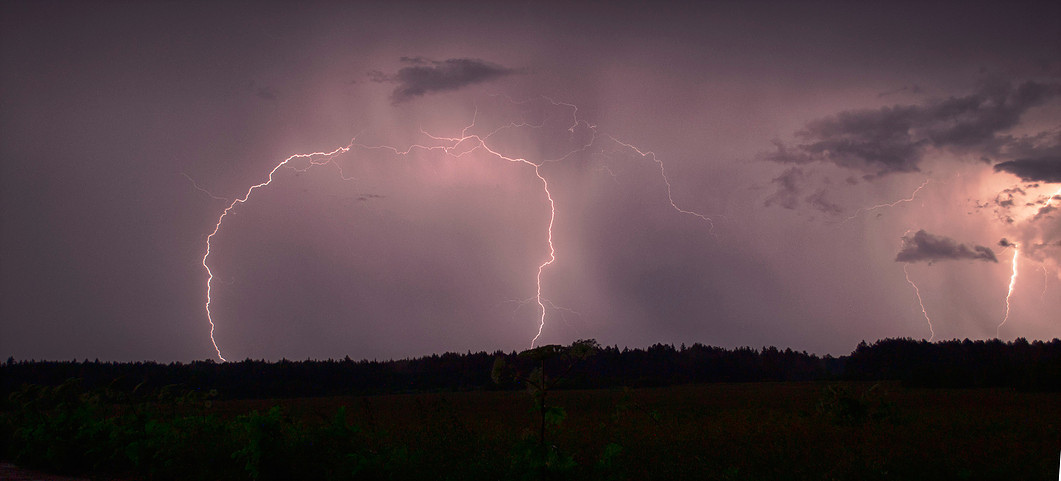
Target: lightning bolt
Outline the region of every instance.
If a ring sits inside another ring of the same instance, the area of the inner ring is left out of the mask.
[[[530,167],[541,184],[543,193],[549,207],[549,218],[546,228],[545,240],[548,247],[548,255],[538,266],[536,276],[536,290],[534,300],[539,309],[538,328],[530,343],[532,349],[542,335],[546,323],[547,307],[560,309],[543,296],[543,279],[546,269],[557,261],[557,254],[554,242],[554,229],[556,218],[556,203],[548,180],[541,169],[546,163],[561,162],[575,154],[590,149],[601,137],[595,125],[579,119],[577,106],[541,97],[555,107],[570,109],[571,126],[567,130],[573,136],[580,125],[590,130],[590,139],[583,144],[556,158],[535,162],[522,157],[505,155],[489,143],[490,138],[506,129],[521,128],[541,128],[545,121],[537,125],[522,120],[504,125],[485,135],[469,133],[476,125],[479,113],[477,107],[470,123],[462,129],[458,137],[436,136],[421,129],[420,133],[438,144],[434,145],[414,144],[403,150],[390,146],[376,146],[360,144],[353,142],[344,147],[340,147],[332,151],[293,155],[276,164],[270,171],[265,181],[249,187],[243,196],[231,202],[218,217],[213,231],[207,236],[205,253],[202,259],[202,264],[207,273],[205,310],[210,327],[210,338],[219,359],[226,362],[214,336],[216,326],[210,309],[212,301],[212,288],[214,276],[209,264],[213,238],[220,230],[225,218],[235,207],[248,201],[255,190],[268,186],[273,182],[275,174],[282,166],[301,172],[317,166],[333,165],[343,180],[354,180],[343,172],[342,166],[335,161],[337,156],[348,152],[354,148],[365,150],[385,150],[404,157],[414,150],[438,151],[458,159],[473,152],[482,152],[497,159]],[[712,219],[700,213],[680,207],[673,199],[672,186],[666,172],[663,161],[653,153],[621,141],[609,135],[608,139],[635,152],[644,158],[649,158],[659,166],[660,174],[665,183],[667,196],[670,206],[679,213],[694,216],[706,222],[714,236],[714,225]],[[288,163],[296,159],[308,159],[309,165],[300,169]],[[511,103],[520,104],[531,101],[518,102],[508,99]]]
[[[913,288],[923,314],[930,330],[930,336],[929,341],[931,342],[934,338],[935,334],[932,322],[923,303],[918,286],[913,282],[909,275],[908,270],[909,264],[904,264],[903,269],[906,280]],[[901,237],[902,240],[904,238],[912,231],[908,229]],[[903,241],[900,239],[900,248],[901,250]]]
[[[542,298],[542,276],[544,269],[556,261],[555,247],[553,243],[553,229],[555,218],[555,202],[548,187],[548,182],[541,173],[539,164],[534,164],[525,160],[520,160],[534,166],[535,175],[541,180],[550,206],[550,216],[549,218],[547,240],[549,248],[549,259],[539,265],[536,280],[537,287],[536,300],[540,308],[541,312],[540,322],[538,331],[529,344],[532,349],[540,337],[544,328],[546,313],[546,308]]]
[[[566,324],[571,324],[567,318],[567,314],[573,314],[582,318],[583,314],[573,309],[558,305],[547,299],[543,299],[544,303],[555,312],[559,313],[561,319]],[[509,303],[516,304],[516,308],[512,312],[512,320],[514,321],[518,312],[526,305],[532,303],[537,304],[537,298],[535,297],[524,299],[512,299],[501,302],[499,305]]]
[[[912,202],[923,188],[930,183],[930,179],[925,179],[921,185],[914,190],[908,198],[901,199],[891,203],[886,203],[858,209],[854,214],[847,218],[841,223],[845,223],[858,217],[860,214],[874,210],[889,207],[894,207],[899,204],[907,202]]]
[[[1044,208],[1049,207],[1053,200],[1057,197],[1061,196],[1061,189],[1060,187],[1057,191],[1048,198],[1044,205]]]
[[[219,200],[229,202],[231,202],[231,200],[225,197],[218,196],[214,194],[208,190],[202,187],[190,176],[184,172],[180,174],[190,181],[195,189],[206,194],[208,196],[215,200]]]
[[[914,289],[915,294],[917,298],[923,314],[928,324],[931,335],[929,339],[929,343],[933,340],[935,335],[931,319],[930,318],[925,307],[917,285],[910,279],[907,269],[909,264],[904,264],[903,269],[907,281]]]
[[[1012,260],[1012,272],[1007,294],[1006,299],[1006,308],[1004,317],[1001,322],[996,328],[996,338],[999,338],[999,333],[1002,326],[1007,322],[1010,312],[1010,300],[1014,290],[1015,284],[1018,274],[1018,262],[1020,250],[1019,245],[1014,245],[1014,254]]]
[[[291,160],[299,158],[309,158],[314,165],[321,165],[313,161],[313,157],[323,157],[328,159],[325,163],[331,162],[334,155],[347,152],[351,147],[347,146],[338,148],[330,152],[317,152],[306,154],[295,154],[283,160],[272,168],[264,182],[250,186],[242,198],[238,198],[232,201],[224,210],[218,218],[213,231],[207,236],[205,253],[202,259],[202,264],[207,273],[206,303],[204,307],[210,327],[210,338],[218,357],[222,361],[227,361],[223,356],[214,336],[215,325],[210,308],[212,301],[212,284],[214,276],[209,266],[208,261],[211,251],[213,237],[218,233],[225,218],[236,206],[247,202],[253,192],[272,183],[275,173],[282,167],[287,165]]]
[[[502,160],[533,166],[535,174],[542,183],[544,192],[550,206],[550,216],[547,228],[547,241],[549,249],[549,256],[538,268],[536,279],[536,292],[535,301],[538,305],[540,314],[538,331],[530,342],[530,348],[534,347],[543,332],[546,320],[548,300],[543,297],[543,288],[542,277],[546,268],[556,261],[556,251],[553,242],[553,228],[555,223],[556,209],[555,201],[549,189],[548,181],[541,172],[541,167],[546,163],[560,162],[579,152],[589,149],[600,136],[597,126],[578,118],[578,106],[569,103],[559,102],[547,97],[541,97],[553,106],[571,109],[571,125],[566,129],[572,136],[580,125],[587,127],[591,134],[590,139],[580,147],[571,150],[559,157],[536,163],[524,158],[507,156],[489,146],[487,141],[502,130],[520,127],[541,128],[542,124],[536,125],[523,122],[514,122],[498,128],[484,136],[467,133],[474,127],[478,112],[476,108],[472,122],[462,130],[460,137],[448,137],[436,136],[422,130],[423,134],[434,140],[450,142],[452,146],[444,149],[449,153],[458,146],[471,140],[476,146],[457,155],[458,157],[479,149]],[[643,150],[632,144],[624,142],[610,135],[605,136],[613,141],[635,152],[644,158],[651,158],[659,167],[661,176],[665,183],[668,201],[671,207],[678,212],[696,217],[708,223],[711,233],[715,236],[713,220],[701,213],[681,208],[673,199],[672,186],[666,174],[664,162],[652,152]],[[506,97],[512,103],[521,104],[526,102],[515,101]],[[422,146],[414,146],[421,148],[431,148]]]
[[[527,124],[511,124],[500,128],[484,137],[466,133],[474,126],[475,116],[473,122],[462,130],[461,137],[439,137],[421,131],[432,139],[452,142],[454,148],[470,140],[476,144],[476,146],[455,156],[459,157],[480,148],[491,155],[508,162],[521,163],[533,167],[535,176],[540,180],[550,208],[550,214],[547,229],[548,258],[538,266],[536,280],[536,293],[535,300],[540,310],[539,328],[530,343],[532,349],[544,330],[547,308],[542,293],[543,289],[542,278],[545,269],[556,261],[556,252],[553,240],[553,228],[555,223],[556,211],[555,201],[549,187],[548,180],[541,174],[541,168],[544,163],[536,163],[521,157],[509,157],[488,146],[486,139],[503,129],[520,126],[524,126]],[[576,151],[581,149],[577,149],[556,160],[558,161],[571,155]],[[446,148],[447,154],[451,151]]]
[[[644,158],[649,158],[659,166],[660,175],[665,184],[668,201],[672,208],[677,212],[695,217],[707,223],[713,235],[715,235],[714,230],[714,223],[712,219],[700,213],[684,209],[678,206],[673,198],[672,186],[666,173],[665,166],[662,160],[658,158],[654,152],[648,151],[643,151],[639,148],[631,144],[619,140],[609,135],[607,137],[616,143],[632,150]]]

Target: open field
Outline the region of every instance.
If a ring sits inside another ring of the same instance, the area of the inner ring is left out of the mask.
[[[678,386],[652,389],[564,391],[551,394],[553,402],[567,412],[564,420],[547,433],[547,442],[576,463],[571,472],[590,471],[615,479],[1042,479],[1056,474],[1061,436],[1061,394],[1024,393],[1003,389],[908,389],[892,384],[749,383]],[[364,429],[380,442],[422,449],[423,460],[447,472],[459,472],[471,463],[506,467],[500,460],[518,457],[519,439],[535,439],[535,415],[527,394],[520,392],[472,392],[344,398],[295,399],[276,402],[295,418],[323,420],[345,404],[349,422]],[[273,401],[232,401],[218,404],[217,409],[231,414],[268,407]]]
[[[698,345],[689,348],[657,345],[644,350],[599,347],[593,340],[508,354],[451,354],[399,361],[300,361],[178,364],[73,362],[9,362],[0,367],[5,393],[0,403],[0,460],[67,475],[126,480],[449,479],[459,480],[824,479],[1054,479],[1061,450],[1060,342],[947,341],[934,344],[900,339],[860,345],[850,357],[826,358],[772,348],[727,350]],[[704,382],[709,379],[738,379],[745,382]]]
[[[340,397],[218,401],[151,415],[172,421],[147,420],[145,434],[132,441],[140,448],[153,443],[173,457],[126,467],[124,472],[107,472],[108,463],[98,464],[93,471],[126,479],[283,479],[293,467],[311,466],[327,479],[1046,479],[1056,475],[1061,434],[1061,394],[1019,392],[1008,389],[911,389],[892,383],[755,383],[688,385],[657,388],[550,391],[548,405],[558,413],[548,424],[545,449],[539,446],[538,415],[530,395],[522,391],[482,391]],[[185,463],[206,467],[216,464],[218,471],[200,472]]]

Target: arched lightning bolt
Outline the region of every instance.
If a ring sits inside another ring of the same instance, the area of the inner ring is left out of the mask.
[[[407,155],[414,150],[435,151],[458,158],[473,152],[482,152],[501,160],[525,165],[533,169],[535,175],[541,183],[544,196],[549,206],[549,220],[546,227],[545,240],[548,247],[548,256],[539,264],[536,275],[536,293],[534,299],[540,311],[538,330],[529,345],[533,348],[543,333],[546,321],[547,305],[557,309],[543,294],[543,276],[547,267],[555,263],[557,258],[553,231],[556,219],[556,203],[548,181],[541,169],[545,163],[561,162],[575,154],[590,148],[601,138],[596,126],[578,118],[578,106],[542,97],[554,106],[570,109],[572,125],[567,129],[572,135],[580,125],[588,129],[591,135],[588,141],[559,157],[536,162],[522,157],[505,155],[489,143],[490,138],[503,130],[522,127],[531,128],[540,128],[545,124],[535,125],[522,121],[504,125],[485,135],[468,133],[476,124],[478,113],[477,108],[470,124],[464,127],[458,137],[446,137],[433,135],[421,129],[421,133],[439,144],[435,145],[414,144],[403,150],[390,146],[374,146],[352,143],[332,151],[293,155],[276,164],[270,171],[266,181],[250,186],[244,196],[231,202],[218,217],[214,230],[207,236],[205,253],[202,259],[202,264],[207,273],[205,310],[210,327],[210,338],[219,359],[225,360],[214,336],[215,324],[211,311],[213,275],[208,262],[214,237],[219,231],[225,218],[236,206],[247,202],[254,191],[272,183],[275,173],[283,166],[300,172],[316,166],[334,165],[343,180],[351,180],[335,160],[336,156],[347,152],[354,148],[366,150],[385,150],[401,156]],[[659,166],[660,174],[666,185],[667,198],[671,207],[678,212],[696,217],[708,223],[714,236],[714,225],[712,219],[700,213],[679,207],[673,198],[671,183],[667,177],[663,161],[651,152],[644,151],[633,145],[608,136],[615,143],[630,149],[645,158],[650,158]],[[297,168],[288,163],[295,159],[309,159],[309,167]]]
[[[293,159],[302,158],[310,158],[311,162],[313,158],[318,156],[329,159],[325,162],[312,162],[317,165],[330,162],[334,155],[347,152],[351,147],[350,145],[328,152],[317,152],[306,154],[295,154],[275,165],[269,173],[266,181],[250,186],[244,196],[233,201],[227,206],[218,218],[213,231],[207,236],[205,253],[202,259],[202,264],[208,275],[206,287],[206,302],[204,306],[210,326],[210,338],[219,360],[226,361],[214,337],[215,326],[210,309],[211,303],[212,283],[214,276],[208,264],[208,259],[211,253],[211,242],[214,236],[218,233],[225,218],[238,204],[246,203],[255,189],[269,185],[273,180],[273,176],[277,170],[286,165]]]
[[[491,155],[506,161],[522,163],[533,166],[536,175],[542,183],[544,191],[550,206],[550,217],[547,230],[547,241],[549,248],[549,257],[538,268],[536,279],[537,293],[535,299],[540,311],[539,328],[529,347],[534,348],[544,329],[548,302],[543,296],[542,276],[545,269],[556,261],[556,253],[553,241],[553,229],[556,213],[555,202],[549,189],[548,181],[542,174],[540,169],[545,163],[560,162],[579,152],[589,149],[596,141],[600,135],[596,126],[578,118],[578,109],[577,105],[556,101],[547,97],[541,97],[554,106],[571,109],[571,124],[567,129],[572,135],[580,125],[584,125],[591,133],[590,140],[580,147],[571,150],[559,157],[536,163],[521,157],[509,157],[489,146],[487,142],[490,138],[502,130],[519,127],[539,128],[543,125],[534,125],[524,122],[512,123],[498,128],[484,136],[467,133],[475,125],[474,121],[463,129],[460,137],[445,137],[437,136],[421,131],[425,135],[435,140],[451,142],[451,147],[446,148],[447,153],[461,144],[470,141],[477,145],[473,148],[456,155],[460,156],[480,148]],[[663,161],[652,152],[642,150],[634,145],[621,141],[610,135],[605,136],[613,141],[633,151],[645,158],[651,158],[659,167],[661,176],[665,183],[668,201],[671,207],[678,212],[696,217],[708,223],[711,233],[716,236],[712,219],[700,213],[679,207],[673,198],[671,183],[667,177]],[[505,97],[512,103],[522,103]]]

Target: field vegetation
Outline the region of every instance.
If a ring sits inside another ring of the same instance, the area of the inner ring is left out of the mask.
[[[53,472],[122,480],[451,479],[604,479],[1045,479],[1056,475],[1061,436],[1061,394],[1057,376],[1059,343],[954,343],[950,345],[893,340],[861,346],[850,356],[818,364],[820,377],[806,380],[745,380],[741,382],[690,382],[684,377],[714,370],[684,361],[690,348],[659,347],[641,352],[641,368],[631,370],[626,381],[604,386],[594,373],[624,354],[588,341],[515,354],[495,354],[481,367],[483,383],[418,390],[376,388],[365,394],[363,384],[343,395],[303,396],[229,396],[205,382],[161,385],[162,379],[113,377],[107,385],[92,369],[127,369],[105,363],[7,363],[3,369],[5,390],[0,419],[0,457]],[[722,362],[773,376],[765,361],[784,351],[765,349]],[[51,383],[49,375],[38,375],[38,383],[27,382],[27,372],[47,372],[49,367],[91,374]],[[647,382],[645,366],[685,366],[695,372],[662,372],[663,381]],[[1011,376],[996,376],[998,365],[1008,369]],[[933,383],[926,373],[948,373]],[[203,363],[199,365],[223,371],[225,365]],[[777,372],[803,372],[789,366]]]

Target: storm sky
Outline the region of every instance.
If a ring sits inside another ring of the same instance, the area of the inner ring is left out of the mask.
[[[847,354],[860,340],[931,335],[909,279],[918,286],[937,339],[994,337],[1004,315],[1015,254],[1018,273],[1001,339],[1061,337],[1061,6],[1046,2],[714,2],[697,7],[676,3],[464,2],[383,3],[199,2],[8,2],[0,6],[0,137],[2,216],[0,355],[17,359],[188,360],[216,358],[206,311],[205,246],[223,211],[289,156],[349,148],[335,155],[294,158],[228,212],[210,245],[214,338],[227,359],[398,358],[450,351],[525,350],[540,328],[535,274],[550,255],[548,229],[552,204],[555,261],[541,270],[542,297],[547,309],[539,345],[593,337],[605,345],[642,346],[658,343],[788,347],[820,354]]]

